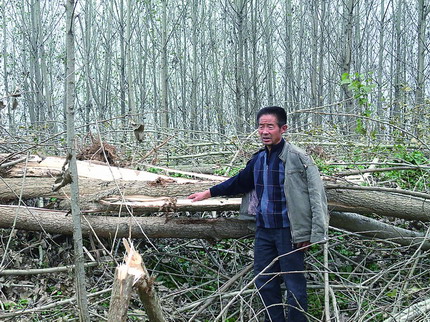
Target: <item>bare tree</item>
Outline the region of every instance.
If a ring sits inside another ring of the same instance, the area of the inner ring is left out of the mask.
[[[74,26],[75,16],[74,12],[75,8],[75,0],[66,0],[66,54],[67,58],[66,79],[66,89],[67,123],[68,169],[64,175],[70,177],[71,197],[71,211],[73,219],[73,232],[75,265],[75,272],[76,294],[79,311],[80,321],[90,321],[87,298],[85,276],[84,266],[83,245],[81,222],[81,216],[79,204],[79,193],[78,178],[76,160],[75,135],[75,45]]]

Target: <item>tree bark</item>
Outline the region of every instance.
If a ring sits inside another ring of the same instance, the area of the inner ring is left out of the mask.
[[[74,14],[75,4],[74,0],[67,0],[66,5],[66,75],[66,90],[67,126],[67,155],[68,167],[67,172],[69,172],[71,180],[70,186],[71,206],[71,211],[73,222],[73,233],[75,264],[75,271],[76,294],[79,316],[80,321],[90,321],[86,288],[83,249],[83,241],[81,227],[81,217],[79,203],[79,191],[76,152],[75,135],[75,84],[75,49],[74,24],[75,16]]]
[[[134,238],[197,238],[211,240],[238,238],[254,235],[253,228],[255,224],[251,221],[229,218],[213,218],[209,219],[181,217],[177,218],[161,217],[116,217],[83,215],[82,228],[83,235],[97,234],[98,237],[110,238],[114,236],[118,238],[126,238],[130,236]],[[331,212],[330,226],[350,231],[372,238],[386,239],[401,245],[416,245],[423,243],[421,250],[430,250],[430,243],[423,233],[400,228],[367,217],[352,213]],[[68,235],[72,235],[72,218],[64,211],[58,211],[36,208],[12,206],[0,206],[0,228],[9,228],[15,220],[15,228],[32,231],[42,231],[50,233],[58,233]]]
[[[218,182],[210,181],[180,183],[162,179],[157,179],[153,181],[104,181],[85,178],[80,177],[79,183],[82,208],[91,211],[105,211],[119,208],[121,204],[134,207],[137,212],[160,211],[165,211],[166,207],[179,210],[202,210],[238,210],[239,206],[237,200],[232,204],[226,200],[234,201],[234,199],[224,199],[220,201],[216,199],[210,199],[203,203],[187,203],[180,197],[185,197],[195,192],[205,190]],[[351,187],[333,186],[326,184],[326,190],[330,210],[363,214],[375,214],[412,220],[430,221],[430,200],[414,196],[391,192],[364,190],[352,190]],[[47,198],[51,197],[64,198],[68,194],[64,192],[52,192],[52,187],[55,179],[49,178],[28,177],[22,191],[23,199],[42,197]],[[0,200],[12,200],[16,198],[16,191],[21,191],[22,179],[16,178],[5,178],[0,181]],[[159,198],[151,205],[149,201],[143,198]],[[69,205],[63,202],[62,209],[68,209]],[[179,200],[173,201],[168,198],[176,198]]]
[[[149,274],[144,264],[141,255],[123,238],[123,243],[126,249],[127,253],[124,264],[122,264],[116,268],[114,283],[110,305],[108,320],[110,322],[123,321],[127,321],[127,312],[131,296],[133,286],[136,285],[138,294],[144,305],[149,321],[158,322],[162,322],[166,321],[163,315],[154,286],[154,280]]]
[[[426,250],[430,249],[430,242],[423,233],[413,231],[393,226],[379,221],[375,219],[370,218],[353,213],[332,212],[330,215],[330,225],[339,228],[352,232],[355,232],[365,236],[387,240],[402,245],[406,246],[423,244],[422,249]]]
[[[375,214],[392,217],[400,218],[408,220],[415,220],[430,221],[430,200],[416,197],[387,192],[364,190],[359,190],[351,191],[340,188],[341,189],[326,189],[327,197],[329,201],[329,209],[344,212],[352,212],[362,214]]]
[[[128,266],[123,264],[116,268],[115,272],[114,281],[110,303],[108,317],[108,322],[123,322],[127,321],[127,313],[130,301],[132,294],[133,283],[136,276],[128,273]]]
[[[248,221],[231,218],[231,219],[222,218],[210,219],[181,217],[179,218],[172,218],[167,216],[159,217],[117,217],[86,215],[82,215],[82,234],[87,236],[94,233],[101,237],[109,238],[114,236],[128,238],[130,233],[131,238],[198,238],[212,240],[235,238],[240,238],[252,234],[252,224]],[[0,228],[10,228],[16,217],[16,223],[15,228],[32,231],[41,231],[71,235],[73,231],[72,217],[66,211],[50,210],[37,208],[12,206],[0,206]]]

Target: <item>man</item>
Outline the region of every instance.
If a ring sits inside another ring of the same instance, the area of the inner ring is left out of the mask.
[[[288,321],[293,322],[307,321],[306,315],[307,307],[306,280],[304,274],[304,253],[311,243],[324,242],[327,238],[328,219],[326,198],[322,182],[317,168],[313,161],[305,152],[284,140],[281,135],[287,130],[285,109],[275,106],[262,108],[257,114],[258,130],[264,149],[258,151],[239,174],[205,191],[192,194],[188,198],[197,201],[212,197],[224,195],[228,196],[252,192],[252,195],[256,197],[255,208],[256,227],[254,253],[254,271],[257,277],[255,283],[266,309],[266,321],[284,322],[285,318],[280,283],[282,277],[287,289]],[[252,203],[248,196],[243,202]]]

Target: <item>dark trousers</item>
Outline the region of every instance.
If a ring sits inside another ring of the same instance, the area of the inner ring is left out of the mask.
[[[306,280],[303,273],[290,273],[288,272],[300,271],[304,271],[304,252],[300,250],[289,253],[294,250],[291,240],[291,232],[289,228],[265,228],[257,227],[255,236],[254,257],[254,272],[257,275],[264,270],[263,274],[257,277],[255,283],[261,297],[266,308],[266,321],[281,322],[285,322],[284,308],[282,301],[281,283],[283,279],[287,289],[288,322],[294,322],[307,321],[306,315],[302,312],[307,310]],[[270,263],[279,256],[282,256],[269,267]]]

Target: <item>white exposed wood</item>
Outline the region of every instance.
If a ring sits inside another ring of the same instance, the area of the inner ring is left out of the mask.
[[[105,164],[101,164],[97,161],[79,161],[78,159],[77,164],[79,177],[89,178],[107,181],[117,180],[132,181],[153,181],[158,178],[173,179],[170,177],[149,172],[111,166]],[[64,158],[56,157],[47,157],[43,159],[37,156],[33,156],[27,166],[31,171],[27,174],[30,175],[39,171],[46,171],[52,175],[58,175],[61,171],[64,162]],[[14,176],[21,177],[24,169],[24,165],[16,165],[10,172],[9,176]],[[192,182],[196,182],[196,180],[182,178],[178,177],[173,180],[179,183]]]
[[[168,174],[170,173],[179,174],[192,177],[206,180],[219,181],[223,181],[227,179],[228,179],[228,177],[213,175],[204,174],[193,172],[174,169],[173,169],[166,167],[156,166],[148,164],[143,164],[142,166],[146,168],[153,168],[161,170]]]
[[[385,320],[384,322],[405,322],[414,321],[416,320],[413,320],[417,318],[421,316],[425,319],[419,321],[426,321],[425,317],[427,316],[428,318],[428,312],[430,312],[430,299],[426,299],[409,307],[403,311],[396,315]]]
[[[126,196],[121,200],[116,196],[105,198],[99,202],[102,204],[109,207],[109,209],[115,208],[116,209],[122,207],[129,207],[137,211],[142,208],[145,212],[152,211],[173,212],[180,211],[202,211],[219,210],[217,211],[226,210],[237,210],[240,206],[241,202],[241,198],[213,198],[200,201],[196,203],[191,201],[191,199],[184,198],[160,197],[156,198],[138,195],[134,196]]]

